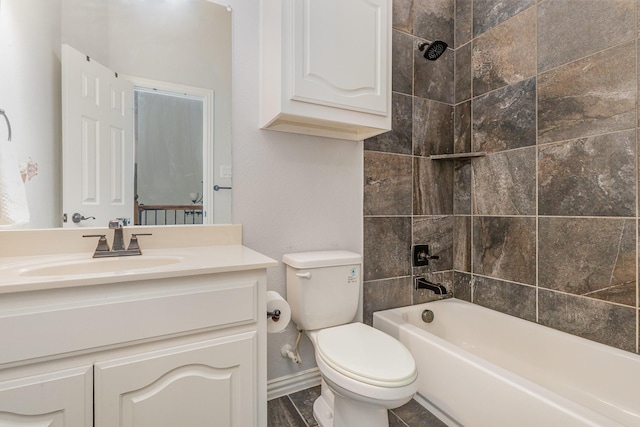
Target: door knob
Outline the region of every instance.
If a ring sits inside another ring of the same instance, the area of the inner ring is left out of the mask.
[[[94,219],[96,218],[92,216],[88,217],[85,217],[79,213],[74,213],[72,216],[72,221],[75,223],[79,223],[82,221],[90,219]]]

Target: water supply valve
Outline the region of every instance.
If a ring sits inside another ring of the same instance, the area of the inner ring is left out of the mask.
[[[429,245],[414,245],[412,249],[412,257],[413,267],[425,266],[429,264],[429,260],[439,259],[439,256],[434,256],[430,255],[429,250]]]

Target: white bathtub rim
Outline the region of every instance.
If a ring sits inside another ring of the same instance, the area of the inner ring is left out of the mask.
[[[477,369],[499,381],[506,383],[528,395],[541,400],[546,404],[567,415],[583,422],[585,426],[599,427],[604,426],[624,426],[614,420],[575,402],[570,399],[516,374],[466,350],[456,346],[456,351],[451,348],[452,344],[434,334],[434,345],[453,358],[466,361],[471,361]],[[425,332],[418,327],[407,322],[406,326],[410,328],[409,333],[417,336]],[[579,413],[583,411],[589,413],[588,418]]]
[[[520,391],[539,400],[572,418],[579,421],[586,426],[598,427],[607,426],[625,426],[619,422],[591,409],[519,375],[447,341],[439,336],[430,333],[430,340],[435,347],[446,353],[449,357],[471,363],[477,369],[497,380],[510,385]],[[402,342],[404,342],[400,334],[404,332],[415,337],[419,337],[427,332],[412,324],[404,318],[403,312],[409,309],[419,310],[434,303],[432,302],[413,306],[397,308],[374,313],[374,327],[378,327]],[[418,390],[418,395],[444,416],[449,422],[453,421],[457,425],[462,425],[436,403],[432,401]],[[377,324],[376,318],[383,322],[390,322],[398,331],[392,331]],[[445,300],[436,303],[466,303],[463,301]],[[569,335],[549,328],[550,332]],[[514,317],[515,321],[528,322],[528,321]]]

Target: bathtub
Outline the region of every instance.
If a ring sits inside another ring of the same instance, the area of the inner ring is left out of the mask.
[[[640,356],[587,340],[457,299],[449,299],[374,313],[373,326],[397,338],[410,350],[416,360],[419,372],[418,401],[450,426],[481,427],[503,427],[640,426]],[[422,322],[421,315],[426,308],[434,313],[433,323]]]

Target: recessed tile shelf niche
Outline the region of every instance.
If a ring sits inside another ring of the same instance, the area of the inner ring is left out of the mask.
[[[469,159],[486,156],[488,154],[485,152],[475,152],[471,153],[465,153],[445,154],[433,155],[429,156],[429,159],[434,160],[462,160]]]

